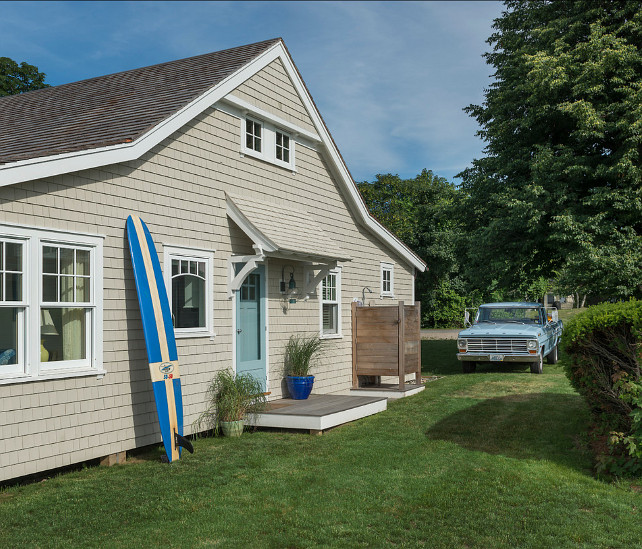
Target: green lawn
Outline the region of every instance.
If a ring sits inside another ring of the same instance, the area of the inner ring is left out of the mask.
[[[608,484],[595,479],[584,433],[589,416],[581,398],[573,393],[559,366],[545,365],[542,376],[530,375],[527,366],[480,366],[476,374],[462,376],[455,354],[455,341],[423,341],[425,374],[444,377],[429,383],[422,394],[390,404],[387,412],[328,431],[321,437],[273,431],[248,432],[240,439],[210,438],[195,441],[195,453],[170,466],[159,463],[160,450],[154,450],[123,466],[89,468],[22,487],[11,487],[0,492],[0,546],[5,547],[343,547],[424,546],[428,547],[513,548],[641,547],[642,541],[642,495],[632,482]]]

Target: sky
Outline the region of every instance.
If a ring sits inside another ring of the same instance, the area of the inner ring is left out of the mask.
[[[479,125],[461,109],[470,104],[481,104],[485,90],[492,82],[492,69],[483,59],[493,20],[501,15],[503,4],[497,1],[334,2],[330,1],[238,2],[0,2],[0,55],[37,66],[47,76],[45,82],[56,85],[238,46],[277,37],[283,38],[355,181],[374,181],[376,174],[397,174],[403,178],[413,178],[425,168],[458,184],[457,174],[483,155],[484,144],[476,134]]]

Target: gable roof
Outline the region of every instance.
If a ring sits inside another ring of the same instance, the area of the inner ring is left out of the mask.
[[[331,171],[345,191],[348,202],[360,222],[400,255],[410,265],[423,272],[427,264],[371,216],[340,153],[283,41],[278,38],[213,53],[141,68],[64,85],[0,98],[0,186],[8,185],[137,159],[205,110],[223,98],[245,81],[277,58],[281,60],[319,135],[322,146],[320,153],[326,157]]]
[[[277,43],[279,38],[248,45],[175,61],[168,62],[12,96],[0,97],[0,164],[124,143],[132,142],[233,73]]]

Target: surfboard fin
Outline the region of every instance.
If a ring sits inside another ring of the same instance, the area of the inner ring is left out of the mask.
[[[184,448],[191,453],[194,453],[194,451],[192,443],[186,438],[182,436],[176,432],[174,432],[175,440],[175,446],[179,446]]]

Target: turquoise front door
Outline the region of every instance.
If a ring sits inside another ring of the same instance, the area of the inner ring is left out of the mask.
[[[264,291],[265,267],[259,266],[247,276],[237,294],[236,307],[237,318],[236,323],[236,370],[238,374],[249,373],[255,377],[262,385],[266,391],[266,298]]]

